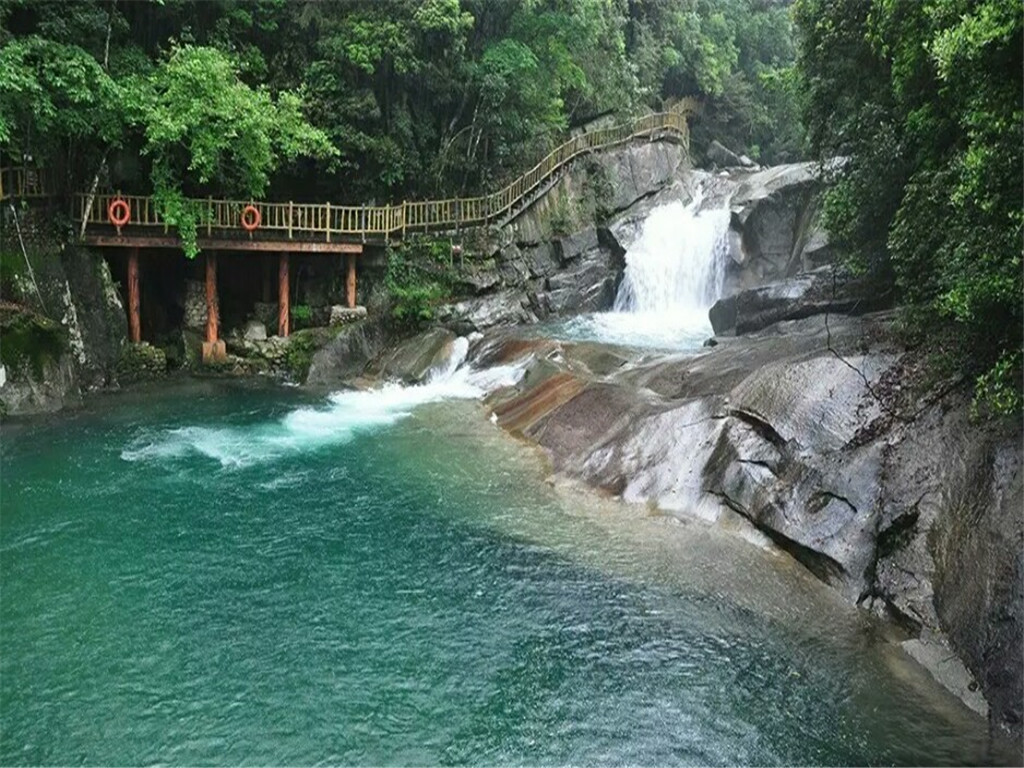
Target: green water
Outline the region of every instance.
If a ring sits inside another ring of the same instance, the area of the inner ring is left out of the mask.
[[[885,638],[885,629],[846,606],[788,560],[727,531],[685,523],[546,483],[542,458],[493,427],[475,401],[392,395],[334,402],[289,390],[207,383],[98,398],[83,412],[3,428],[0,532],[0,764],[347,764],[602,765],[983,763],[1013,760],[990,745],[982,721],[951,699]]]

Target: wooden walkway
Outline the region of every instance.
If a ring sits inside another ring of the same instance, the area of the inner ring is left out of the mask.
[[[640,139],[673,139],[689,148],[688,116],[696,110],[695,103],[687,99],[675,111],[644,116],[628,123],[581,134],[560,145],[527,172],[497,192],[485,196],[409,202],[379,206],[348,206],[329,203],[316,204],[208,199],[192,200],[201,213],[200,248],[216,239],[237,240],[238,250],[267,250],[275,246],[244,245],[258,241],[272,243],[291,242],[289,249],[301,242],[337,246],[302,249],[339,252],[352,252],[337,245],[345,243],[387,242],[413,232],[448,232],[508,221],[531,204],[535,194],[570,162],[582,155]],[[86,243],[98,245],[123,245],[123,236],[174,237],[157,213],[151,197],[113,194],[97,194],[90,203],[87,195],[78,194],[75,200],[74,220],[87,222]],[[114,241],[111,236],[115,229],[108,220],[108,205],[118,197],[128,203],[130,216]],[[241,226],[242,210],[251,205],[259,212],[260,224],[251,237]]]
[[[288,336],[290,327],[289,286],[291,253],[342,253],[347,255],[346,299],[350,307],[356,304],[356,257],[367,243],[385,243],[418,232],[449,233],[476,227],[508,223],[544,194],[571,161],[585,154],[639,140],[673,140],[689,148],[688,118],[699,111],[699,101],[684,98],[669,111],[644,116],[622,124],[582,133],[561,144],[528,171],[497,192],[483,196],[371,206],[201,199],[191,201],[200,213],[198,245],[205,254],[205,275],[208,323],[202,353],[204,362],[225,359],[224,341],[219,338],[217,287],[217,251],[269,251],[278,253],[279,336]],[[116,194],[74,195],[72,218],[85,226],[84,244],[128,249],[127,298],[130,340],[141,341],[139,249],[180,248],[182,242],[159,215],[152,197]],[[0,168],[0,200],[48,196],[43,172],[30,168]],[[111,221],[110,206],[116,202],[121,223],[118,227]],[[250,228],[243,227],[243,211]]]

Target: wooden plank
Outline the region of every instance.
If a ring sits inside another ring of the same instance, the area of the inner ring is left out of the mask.
[[[290,293],[289,278],[290,274],[289,253],[281,252],[279,258],[279,279],[278,283],[279,305],[279,317],[278,336],[287,337],[290,331]]]
[[[139,257],[139,251],[137,247],[130,250],[128,262],[128,300],[130,340],[135,343],[139,343],[141,339],[140,296]]]

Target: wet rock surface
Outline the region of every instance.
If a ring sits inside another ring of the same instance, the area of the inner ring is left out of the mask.
[[[836,267],[826,266],[810,272],[799,273],[793,277],[745,290],[716,302],[708,313],[715,334],[731,333],[743,334],[761,330],[781,321],[799,319],[819,314],[861,314],[886,308],[892,304],[891,289],[877,284],[865,278],[856,277]]]
[[[526,361],[526,375],[517,387],[493,393],[487,401],[499,425],[538,444],[549,454],[554,470],[636,503],[654,503],[666,511],[715,519],[731,510],[743,516],[780,547],[852,602],[896,620],[915,642],[906,648],[976,711],[989,710],[993,727],[1020,735],[1022,616],[1021,426],[986,427],[969,423],[968,394],[959,389],[945,394],[900,387],[909,374],[908,353],[891,340],[889,313],[874,313],[856,317],[833,316],[827,329],[822,315],[779,323],[691,355],[640,356],[635,352],[597,345],[533,341],[494,331],[475,350],[479,366],[517,359]]]
[[[117,384],[118,362],[127,332],[127,321],[108,267],[102,257],[94,252],[73,247],[64,248],[45,239],[31,253],[23,253],[9,293],[3,298],[16,314],[35,317],[60,338],[59,344],[51,345],[49,331],[26,341],[27,361],[5,359],[5,377],[0,389],[0,414],[23,415],[55,411],[78,402],[82,393]],[[19,353],[18,334],[6,327],[0,330],[7,353]]]

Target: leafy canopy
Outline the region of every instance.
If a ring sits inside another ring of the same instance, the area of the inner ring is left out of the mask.
[[[863,268],[891,276],[905,303],[910,328],[953,335],[965,373],[975,377],[978,405],[999,413],[1021,409],[1022,326],[1024,322],[1021,247],[1024,225],[1022,206],[1022,80],[1024,43],[1020,5],[999,0],[928,0],[912,3],[887,0],[797,0],[795,16],[802,32],[800,67],[807,93],[806,119],[815,149],[821,156],[844,155],[851,157],[825,199],[825,221],[836,244]]]

